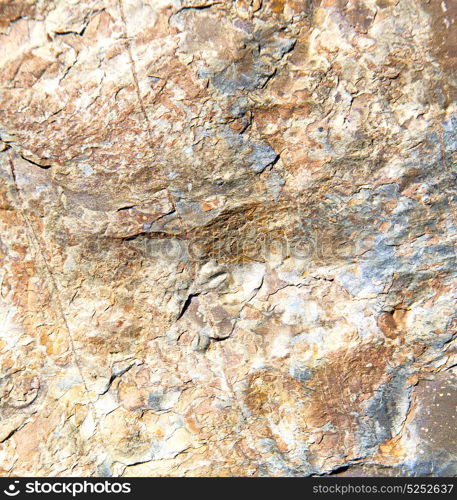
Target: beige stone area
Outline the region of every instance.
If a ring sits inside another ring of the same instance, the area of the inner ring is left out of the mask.
[[[451,476],[457,474],[456,360],[457,348],[457,275],[455,246],[457,238],[457,2],[449,0],[0,0],[0,476],[301,476],[333,474],[375,476]]]

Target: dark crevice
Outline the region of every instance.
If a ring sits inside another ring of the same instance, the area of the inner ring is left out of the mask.
[[[222,337],[210,337],[211,340],[217,343],[218,342],[222,342],[230,338],[231,337],[231,333],[233,333],[233,329],[232,331],[229,335]]]
[[[124,369],[115,374],[112,374],[107,384],[105,389],[100,393],[98,394],[102,395],[106,394],[110,389],[115,379],[121,377],[127,372],[135,365],[131,364]]]
[[[269,82],[276,76],[277,72],[276,68],[270,75],[267,75],[265,81],[257,88],[264,89],[265,89]]]
[[[203,5],[187,6],[183,7],[177,11],[174,15],[176,15],[184,11],[189,10],[203,10],[210,9],[211,7],[223,4],[223,2],[213,2],[215,3],[201,4]]]
[[[140,237],[146,235],[146,233],[145,232],[141,232],[134,235],[122,238],[122,242],[126,242],[135,240]]]
[[[98,10],[92,11],[87,14],[83,20],[84,24],[83,28],[79,31],[69,30],[58,31],[54,31],[54,34],[60,36],[73,35],[80,36],[84,36],[84,34],[90,22],[92,16],[104,11],[105,10],[104,8]]]
[[[83,36],[84,32],[86,28],[84,27],[80,32],[74,31],[55,31],[54,34],[60,36],[72,35]]]
[[[275,165],[276,165],[280,158],[280,154],[277,154],[276,158],[273,160],[269,166],[272,167]]]
[[[170,210],[170,211],[163,214],[158,217],[154,220],[154,224],[155,223],[160,220],[167,216],[171,215],[177,211],[174,208]]]
[[[282,54],[281,59],[285,57],[286,55],[291,53],[295,48],[297,43],[297,40],[293,40],[293,41],[290,47],[285,50]]]
[[[162,231],[141,231],[141,232],[125,237],[119,238],[122,242],[126,242],[135,240],[142,237],[149,239],[168,239],[173,238],[181,240],[184,239],[183,236],[177,233],[169,233]]]
[[[267,165],[265,167],[262,172],[266,170],[266,169],[270,169],[271,170],[278,162],[280,158],[280,156],[278,153],[277,156]]]
[[[131,209],[136,207],[136,205],[127,205],[129,206],[122,207],[118,209],[117,208],[117,212],[118,212]]]
[[[52,167],[52,165],[43,165],[36,162],[27,158],[21,153],[20,156],[23,160],[29,163],[42,169],[46,170]]]
[[[200,293],[197,293],[193,294],[189,294],[183,305],[179,314],[176,320],[176,321],[180,320],[185,313],[188,309],[191,303],[193,298],[198,296],[199,294]]]
[[[24,427],[25,423],[24,423],[11,431],[6,437],[1,440],[0,439],[0,444],[4,443],[8,440],[15,434]]]
[[[174,16],[176,16],[185,11],[195,10],[198,11],[209,9],[215,6],[223,4],[223,2],[214,2],[214,3],[192,6],[186,6],[181,8],[171,15],[168,20],[169,24],[171,20]]]
[[[327,475],[335,475],[345,472],[351,468],[351,465],[345,465],[338,467],[329,472]]]

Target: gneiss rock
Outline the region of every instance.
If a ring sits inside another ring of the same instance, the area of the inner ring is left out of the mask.
[[[17,0],[0,5],[0,310],[1,314],[0,447],[2,474],[18,476],[297,476],[334,473],[349,475],[456,475],[455,369],[456,361],[456,162],[457,156],[456,3],[378,0],[228,0],[213,2],[169,0],[34,1]]]

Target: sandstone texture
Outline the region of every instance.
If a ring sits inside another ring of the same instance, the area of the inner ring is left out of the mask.
[[[299,476],[336,474],[374,476],[457,476],[457,255],[457,1],[445,0],[0,0],[0,475],[9,476]]]

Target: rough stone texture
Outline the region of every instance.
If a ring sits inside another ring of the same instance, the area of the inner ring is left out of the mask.
[[[456,310],[457,4],[454,0],[0,0],[0,255],[1,369],[0,392],[0,462],[2,475],[160,476],[445,475],[457,474]]]

